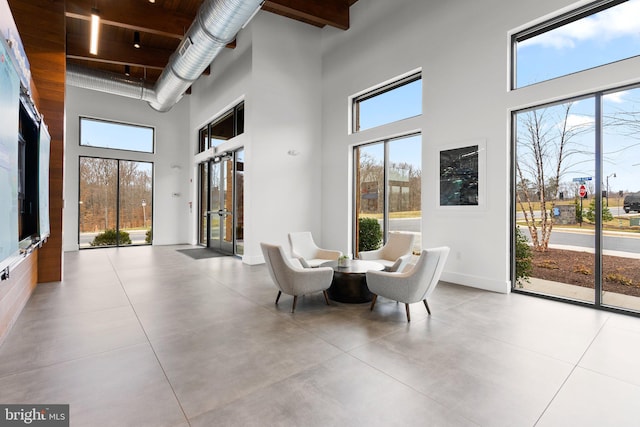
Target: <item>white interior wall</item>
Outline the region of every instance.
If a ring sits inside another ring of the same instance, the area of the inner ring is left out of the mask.
[[[478,4],[461,0],[442,2],[366,0],[351,7],[351,28],[345,32],[328,27],[322,30],[262,11],[239,36],[237,49],[224,51],[214,62],[211,76],[196,81],[192,95],[166,114],[159,115],[140,102],[68,87],[64,250],[77,250],[77,157],[82,150],[77,146],[78,114],[156,126],[157,131],[155,243],[195,242],[197,218],[195,147],[198,129],[240,99],[245,99],[245,134],[227,143],[222,149],[246,146],[245,263],[262,262],[259,241],[286,244],[286,233],[295,230],[311,230],[320,245],[350,252],[352,203],[351,150],[354,145],[418,130],[423,134],[423,247],[447,245],[453,248],[443,278],[458,283],[501,292],[509,291],[510,179],[510,112],[520,108],[638,81],[639,57],[513,91],[508,91],[509,33],[557,12],[559,8],[585,4],[562,0],[542,0],[537,2],[489,0]],[[418,68],[423,72],[423,115],[352,135],[348,131],[349,96]],[[438,206],[438,150],[480,139],[486,143],[485,205],[481,208],[447,210]],[[192,200],[170,198],[176,186]],[[176,160],[185,165],[175,176],[170,168]],[[195,202],[190,216],[186,207],[188,200]],[[97,149],[85,149],[96,155],[108,155]],[[132,159],[146,160],[145,154]]]
[[[154,172],[153,243],[161,245],[189,243],[189,206],[190,142],[187,138],[188,132],[188,102],[181,101],[166,113],[158,113],[145,102],[66,85],[66,107],[64,199],[63,220],[63,251],[78,251],[78,214],[79,156],[88,156],[154,162]],[[79,116],[82,116],[155,127],[155,154],[141,153],[79,146]]]
[[[367,0],[356,3],[351,9],[351,28],[346,32],[330,29],[323,30],[323,200],[322,220],[323,239],[331,247],[350,249],[351,183],[348,158],[354,145],[417,129],[422,130],[423,144],[423,247],[446,245],[452,247],[443,278],[453,282],[500,292],[509,292],[510,232],[510,112],[525,105],[532,105],[604,87],[610,87],[637,79],[638,59],[629,60],[515,91],[508,91],[509,49],[509,33],[555,12],[560,8],[582,4],[569,1],[545,0],[535,2],[500,0],[473,2],[458,0],[443,2]],[[365,131],[355,135],[348,135],[348,97],[370,87],[419,67],[423,76],[423,113],[421,117]],[[438,184],[439,150],[455,144],[465,144],[479,139],[486,143],[485,202],[484,208],[447,209],[438,207]]]
[[[250,199],[245,202],[251,214],[249,228],[245,234],[247,262],[262,262],[259,243],[263,241],[282,245],[288,249],[287,232],[309,230],[316,238],[318,244],[322,244],[320,230],[321,185],[320,168],[321,70],[320,29],[273,14],[261,12],[253,22],[253,63],[251,93],[251,150],[247,152],[248,178],[251,186],[246,193]]]
[[[241,147],[245,147],[245,223],[244,238],[245,250],[243,261],[251,264],[264,262],[259,244],[264,241],[288,247],[287,233],[296,230],[311,230],[320,240],[320,116],[321,46],[319,29],[266,12],[260,12],[238,36],[236,49],[223,51],[212,65],[211,76],[201,78],[194,84],[191,99],[190,133],[195,145],[198,129],[243,98],[245,101],[245,133],[217,147],[217,152]],[[197,180],[196,162],[193,163],[193,180]],[[214,153],[197,156],[198,161]],[[194,186],[192,193],[195,201],[197,190]],[[198,223],[194,213],[192,223]]]

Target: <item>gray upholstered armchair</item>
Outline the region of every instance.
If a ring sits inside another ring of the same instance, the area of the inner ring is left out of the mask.
[[[326,303],[329,305],[328,295],[326,291],[331,285],[334,270],[329,267],[322,267],[310,269],[302,267],[295,259],[291,260],[287,258],[282,247],[265,243],[261,243],[261,247],[269,273],[272,279],[279,291],[275,303],[277,304],[283,292],[294,297],[291,312],[295,311],[297,296],[319,291],[323,291]]]
[[[401,232],[390,232],[388,235],[388,240],[382,248],[376,250],[359,252],[358,257],[363,260],[371,260],[383,264],[386,271],[401,271],[404,265],[406,265],[411,259],[415,236],[414,234]]]
[[[314,241],[311,232],[306,231],[304,232],[293,232],[288,235],[292,256],[298,259],[304,267],[317,267],[325,262],[338,260],[342,253],[341,251],[323,249],[318,247]]]
[[[447,246],[423,250],[415,265],[402,272],[367,271],[366,275],[367,285],[370,291],[374,294],[370,310],[374,308],[378,295],[400,302],[405,303],[407,320],[410,321],[409,303],[423,301],[428,313],[431,314],[427,299],[436,287],[440,278],[450,250]]]

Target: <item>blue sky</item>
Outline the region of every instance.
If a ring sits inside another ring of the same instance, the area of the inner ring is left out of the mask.
[[[631,0],[586,18],[581,19],[519,43],[517,51],[517,82],[520,87],[627,58],[640,55],[640,0]]]
[[[364,101],[360,102],[360,131],[412,117],[422,114],[422,78]],[[421,145],[422,136],[416,135],[393,141],[390,146],[390,161],[394,163],[405,163],[412,164],[417,169],[421,168]],[[382,161],[382,153],[379,160]]]
[[[523,86],[640,55],[640,0],[630,0],[612,8],[519,43],[517,55],[518,86]],[[605,127],[603,139],[603,177],[609,176],[610,191],[640,191],[640,133],[633,136],[626,135],[630,128],[614,127]],[[589,128],[590,132],[578,137],[575,141],[594,152],[594,98],[577,101],[572,108],[569,124],[578,128]],[[607,116],[624,111],[640,111],[640,88],[606,95],[603,101],[603,114]],[[565,180],[594,174],[594,163],[592,155],[573,156],[573,161],[579,164],[567,171]]]
[[[153,152],[154,136],[154,128],[121,124],[83,118],[81,121],[81,145],[134,151]]]
[[[416,116],[422,114],[422,79],[413,82],[386,92],[372,98],[360,102],[360,131],[364,130],[403,119]]]

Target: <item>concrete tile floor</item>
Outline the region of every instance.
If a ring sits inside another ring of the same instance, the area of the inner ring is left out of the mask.
[[[380,297],[373,313],[367,304],[325,304],[321,293],[300,298],[295,314],[290,314],[291,297],[283,295],[278,306],[274,305],[276,291],[264,266],[247,266],[234,257],[194,260],[176,251],[184,245],[90,250],[65,254],[65,281],[39,285],[0,351],[0,403],[69,403],[72,426],[426,426],[430,425],[475,426],[637,426],[640,413],[640,319],[516,294],[502,295],[441,282],[430,300],[433,316],[428,316],[422,304],[411,305],[412,322],[407,324],[403,306]]]

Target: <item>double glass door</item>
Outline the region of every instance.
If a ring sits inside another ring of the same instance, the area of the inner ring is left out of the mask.
[[[243,151],[239,150],[216,157],[200,165],[200,244],[220,252],[228,254],[243,254],[242,238],[243,232],[243,217],[242,200],[243,176],[244,172]]]

